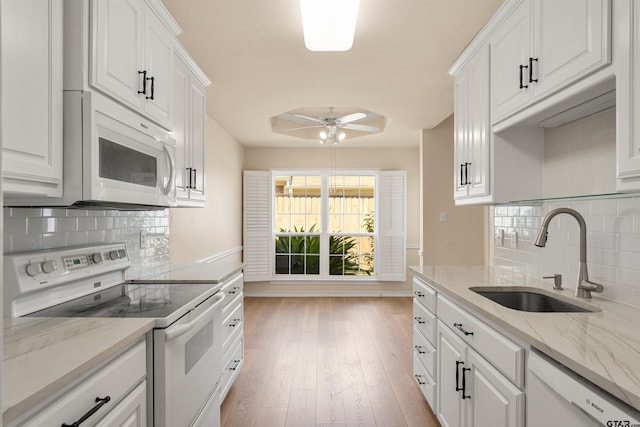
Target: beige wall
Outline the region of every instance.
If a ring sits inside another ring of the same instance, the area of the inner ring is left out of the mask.
[[[443,265],[485,264],[486,235],[488,228],[486,221],[488,208],[477,206],[455,206],[453,198],[453,114],[433,130],[424,130],[422,135],[423,191],[423,264]],[[443,211],[446,215],[446,221],[442,222],[439,217]]]
[[[403,170],[407,172],[407,243],[409,247],[407,251],[407,265],[419,264],[418,250],[420,227],[419,148],[384,149],[372,148],[350,148],[343,146],[337,146],[335,154],[335,168],[365,168],[387,170]],[[317,148],[290,149],[286,148],[245,148],[245,170],[264,170],[286,168],[330,168],[332,147],[321,146]],[[397,282],[383,282],[373,285],[327,284],[323,285],[297,284],[271,284],[259,282],[245,284],[248,293],[291,293],[308,292],[312,293],[329,292],[341,293],[348,292],[358,292],[400,294],[409,294],[411,290],[411,275],[407,272],[407,281],[403,283]]]
[[[244,147],[237,142],[214,120],[207,116],[206,123],[206,181],[205,185],[206,203],[205,208],[176,208],[170,210],[170,262],[183,262],[200,260],[242,247],[242,176],[244,153]],[[228,256],[229,260],[240,260],[242,256],[241,251]]]

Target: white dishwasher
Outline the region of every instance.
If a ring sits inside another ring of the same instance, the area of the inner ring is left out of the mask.
[[[615,427],[623,427],[640,426],[640,412],[623,403],[562,365],[541,354],[531,350],[528,361],[527,396],[527,427],[575,426],[586,427],[596,426]]]

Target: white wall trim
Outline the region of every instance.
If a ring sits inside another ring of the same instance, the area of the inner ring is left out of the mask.
[[[245,286],[244,293],[245,297],[412,297],[413,294],[409,291],[400,292],[378,291],[365,292],[351,291],[338,292],[332,291],[322,292],[324,291],[313,291],[307,292],[303,291],[271,292],[249,292]]]
[[[214,262],[241,251],[243,250],[243,246],[238,246],[240,247],[233,248],[219,253],[203,259],[197,261],[195,262],[203,263],[207,263]]]

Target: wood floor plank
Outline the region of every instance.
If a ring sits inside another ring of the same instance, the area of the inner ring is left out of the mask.
[[[412,312],[412,298],[348,297],[257,298],[248,296],[245,300],[245,363],[221,407],[221,422],[223,427],[303,427],[308,426],[357,427],[421,426],[440,427],[436,419],[413,379]]]

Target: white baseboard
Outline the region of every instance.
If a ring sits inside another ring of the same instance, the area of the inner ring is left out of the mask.
[[[366,292],[348,291],[342,292],[326,291],[328,292],[317,291],[307,292],[303,291],[293,292],[255,292],[247,291],[246,286],[243,292],[246,297],[412,297],[413,295],[410,291],[402,292],[374,292],[376,291]]]

